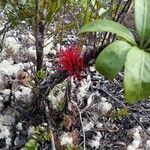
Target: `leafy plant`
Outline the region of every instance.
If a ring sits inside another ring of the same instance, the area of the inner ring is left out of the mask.
[[[30,139],[25,145],[26,146],[22,149],[25,150],[38,150],[39,149],[39,145],[38,140],[34,139]]]
[[[44,126],[42,126],[38,125],[40,126],[35,127],[34,132],[34,134],[32,138],[28,140],[28,141],[25,145],[23,149],[24,150],[39,150],[40,148],[40,143],[43,142],[50,141],[51,137],[51,132]]]
[[[39,80],[43,80],[46,76],[46,70],[45,72],[42,68],[41,70],[39,70],[36,74],[37,79]]]
[[[122,108],[120,109],[119,109],[113,112],[111,116],[112,116],[113,119],[120,119],[120,120],[124,117],[128,115],[128,113],[129,113],[127,108]]]
[[[45,35],[45,31],[49,28],[49,24],[53,21],[54,17],[57,13],[57,12],[61,10],[63,5],[66,3],[66,0],[50,0],[52,1],[44,0],[37,1],[33,0],[5,0],[0,2],[0,8],[4,9],[4,13],[7,18],[8,21],[12,28],[16,27],[24,22],[25,22],[24,26],[27,25],[29,30],[30,28],[35,38],[36,53],[37,59],[37,71],[39,71],[43,66],[43,51]]]
[[[38,140],[41,141],[49,141],[51,138],[51,133],[48,129],[48,128],[44,126],[40,126],[40,125],[36,127],[34,131],[34,135],[33,138]]]
[[[20,21],[27,21],[28,25],[33,27],[34,29],[34,23],[33,25],[35,14],[34,15],[35,7],[35,1],[33,0],[5,0],[0,2],[0,6],[4,9],[5,13],[7,16],[9,20],[9,22],[13,24],[14,26],[20,23],[22,22]],[[62,5],[64,4],[66,0],[50,0],[52,1],[44,0],[40,0],[39,3],[38,17],[39,21],[43,19],[43,11],[46,11],[44,12],[45,18],[45,22],[47,26],[50,22],[51,22],[54,17],[55,14],[60,10]]]
[[[150,11],[150,1],[148,0],[134,0],[135,15],[136,29],[138,35],[138,39],[136,42],[133,36],[133,35],[128,28],[116,22],[108,20],[104,20],[100,19],[90,23],[86,25],[81,28],[80,33],[89,32],[110,32],[114,33],[118,35],[120,39],[106,47],[99,55],[97,59],[96,60],[96,68],[99,72],[107,77],[107,78],[112,79],[118,74],[118,72],[122,70],[123,66],[125,66],[125,74],[124,81],[125,95],[128,102],[133,103],[137,101],[138,100],[143,99],[149,96],[150,96],[150,60],[150,24],[149,19],[150,21],[150,16],[148,12]]]

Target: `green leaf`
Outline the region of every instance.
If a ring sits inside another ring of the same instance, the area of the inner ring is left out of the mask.
[[[134,45],[137,45],[131,32],[124,26],[119,23],[109,20],[106,20],[100,19],[89,23],[85,25],[80,29],[79,33],[90,32],[110,32],[114,33],[128,41],[130,43]]]
[[[35,139],[31,139],[25,144],[25,148],[24,146],[23,150],[38,150],[39,146],[40,146],[37,140]]]
[[[150,96],[150,53],[147,52],[136,47],[133,47],[129,52],[126,59],[127,60],[125,64],[125,76],[124,81],[125,91],[125,95],[127,99],[128,102],[133,103],[137,101],[138,100],[143,99],[149,96]]]
[[[83,19],[83,24],[85,24],[89,23],[89,22],[91,18],[92,11],[91,10],[87,10],[85,13],[84,20]]]
[[[135,0],[135,15],[136,25],[137,31],[142,41],[143,39],[143,41],[146,40],[150,39],[150,13],[149,15],[150,9],[150,0]]]
[[[131,45],[126,42],[122,41],[118,41],[113,43],[108,46],[101,52],[96,60],[96,67],[97,71],[104,75],[105,76],[110,79],[112,79],[117,75],[120,70],[121,72],[121,70],[124,65],[126,58],[126,56],[128,52],[132,47]]]

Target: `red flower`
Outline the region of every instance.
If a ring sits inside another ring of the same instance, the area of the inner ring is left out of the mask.
[[[59,56],[59,58],[58,63],[62,66],[58,69],[61,70],[63,70],[68,72],[69,75],[79,79],[81,79],[81,72],[84,71],[85,68],[83,56],[82,58],[81,53],[81,49],[79,47],[75,46],[69,46],[71,47],[67,47],[66,50],[61,50]]]

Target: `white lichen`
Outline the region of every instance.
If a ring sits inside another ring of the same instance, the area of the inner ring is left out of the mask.
[[[99,150],[100,143],[100,139],[101,141],[102,136],[100,132],[97,132],[97,135],[93,137],[93,138],[89,143],[91,147],[97,150],[98,148]]]
[[[6,44],[7,48],[9,48],[13,50],[14,52],[15,53],[16,53],[20,50],[21,46],[21,44],[20,44],[16,41],[14,37],[10,37],[10,36],[4,39],[6,40],[4,41]]]
[[[1,96],[0,97],[0,101],[3,101],[4,98]]]
[[[22,64],[24,63],[13,64],[13,62],[7,60],[3,60],[0,64],[0,74],[3,75],[11,76],[12,75],[17,75],[21,70],[26,68],[27,70],[27,67],[31,67],[30,66],[34,64],[32,63],[26,63]]]
[[[8,126],[5,126],[0,124],[0,139],[5,139],[6,145],[7,150],[11,144],[11,137],[10,130]]]
[[[127,148],[127,150],[137,150],[133,145],[129,145]]]
[[[72,136],[68,133],[63,133],[60,138],[60,141],[61,145],[73,145],[73,140]]]
[[[86,131],[90,131],[93,127],[94,129],[94,122],[93,121],[89,121],[86,119],[84,119],[83,122],[83,130]]]
[[[22,123],[20,121],[16,126],[19,131],[21,131],[23,128]]]
[[[133,140],[131,144],[129,146],[128,144],[127,150],[137,150],[140,146],[141,142],[142,144],[142,139],[140,133],[141,128],[137,127],[133,129],[132,129],[131,133],[133,134],[132,137],[133,135]]]
[[[81,85],[78,89],[77,91],[77,95],[78,101],[79,99],[82,103],[84,97],[87,96],[89,88],[90,88],[91,82],[91,76],[89,75],[88,74],[87,79],[83,79],[82,83],[81,81]]]
[[[91,140],[89,143],[92,148],[98,149],[100,144],[101,143],[97,140]]]
[[[104,125],[100,122],[97,122],[96,125],[97,128],[102,128],[103,126]]]
[[[150,140],[147,140],[146,143],[146,148],[147,150],[150,149]]]
[[[1,92],[5,95],[10,95],[10,91],[11,93],[10,89],[5,89]]]
[[[28,129],[28,136],[31,137],[33,136],[35,131],[35,127],[34,126],[30,126]]]
[[[15,97],[16,99],[20,99],[22,95],[22,92],[20,91],[16,91],[15,93]]]
[[[20,88],[22,92],[23,97],[24,96],[26,96],[30,97],[31,96],[31,92],[32,92],[31,88],[23,86],[20,87]]]
[[[101,101],[98,105],[98,109],[104,114],[107,114],[112,108],[112,104],[106,101],[107,99],[103,97],[102,96]]]
[[[66,86],[67,82],[65,80],[63,83],[59,84],[58,85],[54,87],[54,89],[49,93],[48,98],[51,102],[53,107],[53,108],[57,110],[57,108],[58,108],[60,103],[63,102],[65,94]]]

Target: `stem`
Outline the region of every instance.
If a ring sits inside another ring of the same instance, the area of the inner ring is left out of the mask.
[[[121,12],[120,13],[119,15],[118,13],[118,17],[116,13],[116,17],[115,21],[118,22],[116,21],[121,22],[122,22],[122,21],[125,16],[125,15],[128,11],[129,9],[130,11],[130,7],[132,3],[132,0],[128,0],[124,6]],[[112,43],[115,39],[116,35],[113,35],[112,41],[111,41]],[[122,16],[122,14],[123,14],[123,15]],[[120,19],[120,20],[119,21],[119,19]]]
[[[71,103],[72,101],[72,103],[76,108],[78,112],[81,125],[82,135],[83,133],[83,150],[86,150],[86,144],[85,140],[86,142],[85,132],[83,128],[82,114],[77,104],[75,104],[77,103],[72,100]]]
[[[48,128],[51,133],[51,146],[52,150],[56,150],[55,141],[54,142],[54,137],[51,124],[50,112],[49,111],[48,105],[45,101],[44,105],[45,103],[45,112],[48,125]]]
[[[144,48],[145,50],[150,43],[150,39],[149,39],[144,46]]]
[[[39,7],[38,9],[39,0],[35,0],[35,42],[36,48],[37,64],[37,71],[41,70],[42,69],[43,61],[43,51],[44,37],[44,33],[45,29],[44,20],[43,13],[41,17],[42,18],[38,18],[38,11]]]

